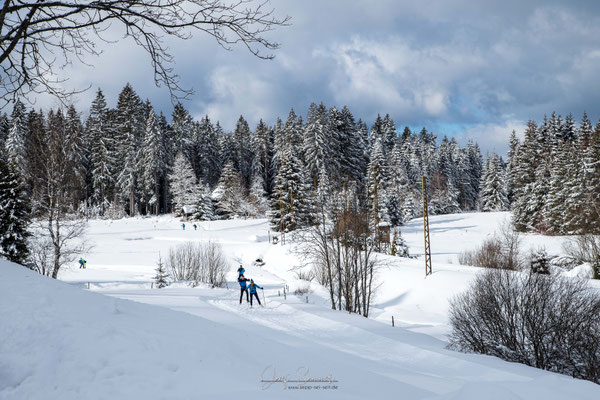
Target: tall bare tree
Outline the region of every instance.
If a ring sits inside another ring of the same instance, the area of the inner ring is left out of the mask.
[[[225,49],[231,49],[233,45],[241,43],[255,56],[265,59],[273,58],[272,50],[278,49],[279,44],[267,38],[265,34],[276,27],[288,25],[289,17],[277,18],[266,0],[235,0],[231,2],[220,0],[126,0],[120,1],[98,0],[92,1],[70,0],[61,1],[43,0],[5,0],[0,10],[0,97],[7,103],[19,97],[32,93],[48,92],[62,99],[78,91],[62,88],[63,81],[55,75],[62,66],[76,60],[86,64],[90,63],[88,56],[96,56],[100,54],[97,43],[109,40],[108,29],[112,26],[123,27],[123,38],[132,40],[149,54],[156,84],[166,86],[174,99],[188,96],[192,91],[180,87],[178,77],[173,69],[173,58],[164,42],[165,37],[169,36],[184,40],[192,37],[192,33],[197,31],[210,35]]]

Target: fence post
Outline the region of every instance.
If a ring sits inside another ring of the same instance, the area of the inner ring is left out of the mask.
[[[392,327],[396,326],[394,324],[394,318],[392,315]]]
[[[308,296],[306,296],[306,301],[307,305],[309,301],[308,299]]]

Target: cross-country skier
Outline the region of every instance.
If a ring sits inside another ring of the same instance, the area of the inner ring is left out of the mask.
[[[85,260],[82,258],[81,257],[79,261],[80,267],[80,269],[85,269],[86,267],[86,260]]]
[[[194,230],[197,230],[197,225],[195,223],[193,224]]]
[[[185,230],[185,223],[182,223],[182,229]]]
[[[248,303],[249,301],[248,290],[246,282],[250,280],[246,279],[243,275],[240,275],[238,278],[238,284],[239,282],[241,288],[240,299],[240,305],[242,302],[242,300],[244,292],[246,293],[246,298]]]
[[[261,304],[261,303],[256,291],[257,287],[259,289],[263,289],[263,288],[255,284],[253,280],[251,278],[250,282],[250,286],[249,284],[248,289],[250,293],[250,303],[252,307],[252,297],[255,296],[260,306]]]
[[[245,270],[241,264],[237,271],[239,276],[242,276],[245,272]]]

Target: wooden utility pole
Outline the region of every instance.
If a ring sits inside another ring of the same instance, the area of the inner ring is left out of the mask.
[[[426,179],[424,175],[422,178],[422,186],[423,208],[424,234],[425,272],[426,277],[432,274],[431,256],[430,239],[429,225],[428,216],[428,201],[427,194]]]

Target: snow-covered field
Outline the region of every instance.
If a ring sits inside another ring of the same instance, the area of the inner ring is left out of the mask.
[[[266,220],[242,220],[201,222],[196,232],[188,222],[184,232],[179,221],[170,217],[125,219],[116,221],[90,221],[86,239],[95,246],[86,256],[87,270],[73,266],[61,272],[59,283],[3,261],[0,265],[0,399],[230,399],[248,395],[263,398],[310,398],[501,399],[524,398],[566,399],[600,399],[600,386],[485,356],[463,354],[446,350],[448,299],[465,289],[479,268],[457,265],[458,253],[476,247],[510,215],[506,213],[474,213],[431,217],[433,275],[425,279],[423,259],[393,259],[379,272],[379,289],[370,319],[329,309],[325,290],[313,281],[308,295],[296,296],[292,291],[310,285],[297,279],[293,269],[301,265],[289,240],[285,246],[269,244]],[[183,241],[209,241],[221,242],[231,262],[227,289],[191,288],[179,283],[164,289],[151,289],[157,257]],[[246,275],[265,288],[266,308],[240,306],[236,269],[241,262],[246,268]],[[414,220],[402,230],[413,255],[423,254],[422,220]],[[545,246],[549,253],[560,253],[564,238],[526,235],[523,247]],[[250,264],[259,256],[267,263],[262,268]],[[322,382],[298,383],[309,378],[321,378]],[[291,292],[284,300],[282,288],[287,284]],[[260,380],[285,380],[289,382],[264,382]],[[393,315],[397,326],[390,327]]]

